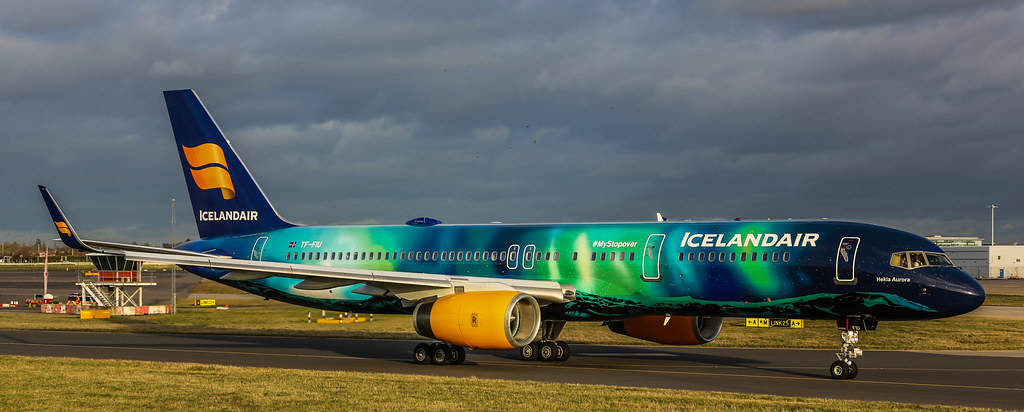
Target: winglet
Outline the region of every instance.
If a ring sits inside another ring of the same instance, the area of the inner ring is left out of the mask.
[[[38,185],[39,189],[60,237],[63,243],[69,247],[82,251],[97,253],[101,251],[86,245],[82,242],[47,188],[42,185]]]

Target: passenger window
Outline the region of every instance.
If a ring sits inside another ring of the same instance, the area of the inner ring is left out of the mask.
[[[550,260],[551,256],[551,253],[549,252],[545,252],[545,260]]]
[[[616,255],[616,253],[615,252],[611,252],[610,255],[610,261],[615,261]]]
[[[687,260],[692,262],[694,259],[694,252],[690,252],[689,251]]]
[[[779,260],[779,253],[777,252],[773,252],[772,257],[772,261],[774,262],[778,262]]]
[[[553,253],[553,260],[558,262],[560,253],[556,251],[556,252]]]
[[[751,255],[751,261],[757,261],[758,259],[758,252],[752,252]]]
[[[422,256],[422,251],[417,251],[415,254],[415,259],[416,261],[420,261]]]
[[[726,253],[724,252],[720,252],[718,257],[718,261],[723,262],[725,259]]]
[[[431,255],[431,260],[436,261],[437,261],[438,256],[438,252],[434,251]]]
[[[288,252],[286,255],[286,260],[290,260],[291,258],[291,252]]]
[[[632,261],[634,261],[635,253],[636,252],[630,252],[629,256],[629,260]]]
[[[742,252],[740,257],[740,261],[742,262],[746,261],[747,252]]]
[[[714,262],[716,259],[716,253],[714,252],[708,252],[708,262]]]
[[[574,251],[572,254],[572,261],[577,261],[578,259],[578,252]]]
[[[681,261],[683,261],[685,254],[685,252],[680,252],[678,256],[678,260]]]
[[[480,259],[480,252],[475,252],[474,255],[473,260],[475,261],[479,261]]]
[[[619,259],[620,261],[624,261],[625,259],[625,252],[620,252]]]
[[[462,261],[463,259],[463,252],[461,251],[460,250],[457,254],[457,259],[458,261]]]
[[[359,259],[360,260],[366,260],[366,252],[360,252]]]
[[[762,261],[768,261],[768,252],[763,252],[762,255]]]
[[[494,261],[498,259],[498,252],[496,251],[492,251],[491,254],[491,260]],[[503,258],[502,260],[504,260]]]
[[[736,252],[731,252],[730,254],[729,261],[731,262],[735,262],[736,258]]]
[[[592,252],[591,256],[591,260],[594,261],[596,261],[597,254],[596,252]]]
[[[790,260],[790,252],[784,252],[783,255],[783,261],[785,262],[789,262]]]
[[[542,257],[542,253],[544,252],[536,252],[536,255],[535,260],[540,261]]]
[[[602,252],[600,255],[600,259],[601,261],[605,261],[606,259],[606,252]]]
[[[501,251],[499,255],[499,260],[502,261],[506,261],[507,255],[507,251]]]
[[[376,254],[376,258],[377,260],[381,260],[382,258],[382,252],[377,252]]]
[[[301,255],[301,259],[304,260],[305,260],[305,258],[306,252],[302,252]]]
[[[329,260],[328,257],[328,256],[327,252],[323,252],[323,260]]]

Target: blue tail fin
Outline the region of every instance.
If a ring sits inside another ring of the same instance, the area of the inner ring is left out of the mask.
[[[281,218],[277,213],[193,90],[188,89],[163,92],[200,236],[204,238],[230,235],[256,233],[294,226]]]

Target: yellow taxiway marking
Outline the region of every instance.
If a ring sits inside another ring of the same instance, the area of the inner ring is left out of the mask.
[[[265,352],[258,352],[188,349],[154,348],[85,345],[0,342],[0,345],[57,347],[69,347],[95,349],[151,351],[160,352],[225,354],[325,359],[380,360],[402,360],[406,358],[370,358],[340,355],[292,354]],[[822,378],[725,373],[647,369],[620,369],[605,367],[578,365],[547,365],[536,362],[493,362],[481,361],[474,364],[485,365],[526,367],[567,368],[589,370],[605,370],[613,369],[629,372],[651,374],[660,374],[729,377],[767,379],[823,382]],[[878,384],[942,388],[973,389],[1003,391],[1024,391],[1024,388],[977,386],[950,384],[860,380],[843,380],[849,384]],[[994,371],[989,368],[984,371]]]

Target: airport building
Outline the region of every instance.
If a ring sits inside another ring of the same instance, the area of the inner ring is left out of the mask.
[[[975,237],[946,237],[935,235],[927,238],[944,250],[956,266],[977,278],[1024,278],[1024,246],[1014,245],[984,245],[981,238]]]

